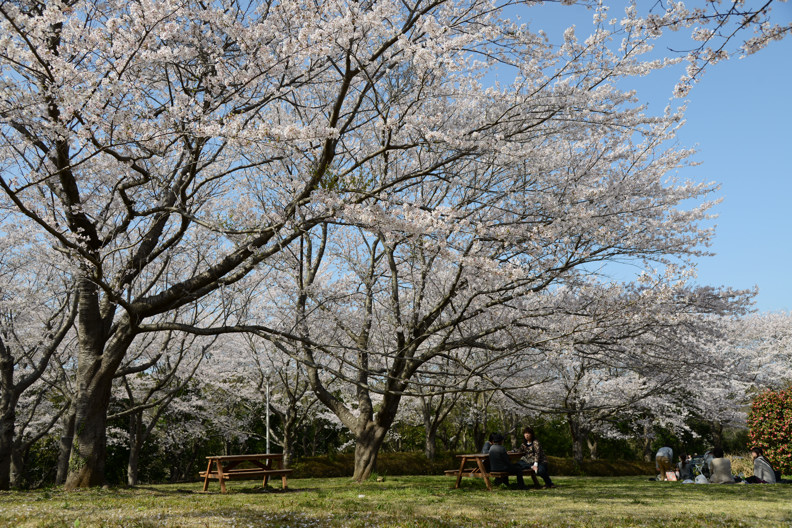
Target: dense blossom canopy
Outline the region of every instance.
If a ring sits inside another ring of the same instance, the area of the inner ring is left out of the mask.
[[[141,404],[154,408],[187,384],[172,377],[195,371],[206,350],[184,345],[157,355],[140,344],[170,342],[172,333],[142,341],[141,334],[188,331],[195,334],[254,333],[300,364],[313,392],[355,436],[360,450],[356,477],[365,478],[406,394],[441,394],[459,373],[465,386],[522,356],[559,352],[556,343],[595,345],[604,356],[629,357],[604,341],[628,343],[645,352],[674,332],[640,339],[619,318],[689,329],[703,315],[741,311],[745,293],[691,287],[691,259],[704,255],[713,231],[703,226],[715,185],[673,179],[674,170],[688,163],[692,152],[673,144],[684,108],[650,114],[624,81],[689,60],[691,65],[676,90],[683,95],[705,66],[723,58],[733,27],[758,31],[743,47],[747,53],[790,30],[769,24],[769,3],[756,9],[714,1],[692,10],[677,2],[644,14],[633,4],[616,14],[600,3],[589,2],[595,28],[582,39],[569,27],[560,43],[509,17],[510,9],[534,3],[459,0],[282,2],[119,0],[0,1],[0,205],[3,226],[24,225],[11,242],[20,252],[39,242],[58,251],[57,270],[73,301],[75,355],[61,363],[73,376],[67,419],[76,432],[68,487],[103,484],[108,411],[116,378],[152,372],[144,384],[124,378],[128,407],[118,414],[137,417],[135,439],[146,438]],[[658,59],[649,52],[666,30],[692,30],[694,51]],[[598,274],[610,262],[626,262],[646,270],[638,285],[612,286]],[[612,313],[587,302],[592,291],[613,295]],[[13,435],[13,399],[9,399],[3,433]],[[352,398],[328,382],[350,383]],[[53,358],[52,346],[37,357]]]

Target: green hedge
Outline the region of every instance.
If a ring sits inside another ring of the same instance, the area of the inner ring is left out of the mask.
[[[649,475],[654,476],[656,472],[654,463],[649,463],[641,461],[609,460],[584,460],[580,470],[575,468],[574,462],[571,458],[549,457],[548,458],[551,475],[571,476],[575,475],[594,476],[626,476]]]
[[[654,475],[655,469],[653,463],[617,460],[585,460],[580,470],[576,469],[572,458],[548,457],[551,475],[568,476],[578,475],[595,476],[613,476]],[[441,475],[445,470],[456,468],[459,461],[451,454],[438,455],[432,462],[421,453],[381,453],[377,460],[377,475]],[[337,454],[321,457],[305,457],[293,464],[295,478],[308,478],[312,477],[323,478],[352,476],[354,472],[354,454]]]

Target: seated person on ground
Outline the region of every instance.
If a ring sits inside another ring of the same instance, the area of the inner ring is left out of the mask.
[[[693,480],[693,466],[691,462],[690,457],[684,452],[680,454],[680,460],[677,466],[679,473],[679,479],[684,481],[685,480]]]
[[[511,475],[516,475],[519,490],[525,488],[521,467],[516,464],[512,464],[505,448],[502,444],[504,439],[503,435],[495,432],[491,437],[491,446],[489,450],[489,455],[490,471],[495,472],[507,472]],[[508,477],[506,477],[506,482],[508,485]]]
[[[534,481],[534,486],[538,487],[539,485],[535,475],[541,476],[545,484],[545,488],[554,488],[555,486],[549,476],[548,463],[547,458],[538,440],[535,440],[533,428],[527,426],[523,432],[525,442],[520,446],[520,452],[524,454],[518,463],[521,468],[533,471],[532,477]]]
[[[714,484],[734,484],[735,482],[731,470],[731,464],[730,460],[724,458],[723,448],[717,447],[713,451],[713,458],[710,463],[711,475],[709,481]]]
[[[753,447],[751,450],[751,455],[753,459],[754,473],[753,477],[749,477],[746,481],[752,483],[776,483],[776,477],[774,469],[763,453],[763,449],[760,447]]]

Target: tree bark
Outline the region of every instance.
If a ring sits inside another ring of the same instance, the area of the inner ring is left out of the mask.
[[[447,418],[459,400],[459,395],[453,396],[447,398],[444,394],[436,397],[426,396],[420,398],[421,406],[421,412],[423,420],[425,433],[424,438],[424,453],[428,460],[433,460],[436,454],[438,434],[440,426]]]
[[[295,429],[293,417],[288,416],[283,422],[283,433],[282,444],[284,460],[283,461],[284,467],[290,467],[293,459]]]
[[[0,396],[0,490],[8,490],[11,482],[11,457],[13,445],[16,416],[16,407],[18,398],[14,390],[14,361],[0,336],[0,388],[2,392]]]
[[[9,490],[11,478],[11,454],[13,446],[14,424],[15,417],[13,411],[10,415],[6,411],[0,419],[0,490]]]
[[[711,422],[712,437],[713,443],[713,448],[723,448],[723,427],[722,423],[718,422]]]
[[[592,438],[590,435],[587,439],[587,443],[589,448],[590,456],[592,460],[598,460],[598,442],[597,438]]]
[[[127,476],[127,484],[130,486],[136,486],[138,483],[138,475],[140,452],[140,447],[136,442],[130,445],[130,451],[128,459]]]
[[[428,460],[434,460],[436,453],[436,448],[437,426],[431,426],[426,429],[425,437],[425,441],[424,454]]]
[[[64,432],[59,441],[59,453],[56,478],[56,484],[62,485],[66,482],[74,437],[76,415],[73,408],[68,411],[64,424]]]
[[[473,443],[474,441],[473,451],[480,449],[483,445],[487,436],[486,424],[487,422],[485,413],[484,423],[482,424],[478,422],[475,423],[473,431]]]
[[[25,449],[17,445],[12,448],[11,457],[11,464],[10,471],[11,485],[18,488],[23,487],[24,483]]]
[[[127,315],[116,323],[112,335],[107,335],[104,330],[106,321],[111,320],[109,315],[103,319],[100,313],[96,286],[85,278],[80,281],[77,325],[79,346],[78,355],[78,390],[74,401],[75,415],[75,432],[65,489],[72,490],[81,487],[100,486],[105,483],[106,438],[107,412],[111,395],[113,377],[133,338]]]
[[[67,490],[75,489],[81,487],[102,486],[105,482],[106,434],[107,410],[110,397],[110,383],[100,379],[94,382],[89,390],[83,390],[78,397],[76,404],[75,431],[74,442],[69,463],[69,472],[65,486]]]
[[[4,391],[0,405],[0,446],[0,490],[9,490],[11,479],[11,463],[16,417],[15,410],[16,404],[13,397]]]
[[[381,427],[369,422],[363,431],[356,435],[354,480],[358,482],[362,482],[370,477],[372,473],[376,471],[376,463],[379,450],[383,443],[388,429]]]
[[[584,443],[587,439],[588,433],[585,429],[579,422],[576,417],[572,415],[567,415],[572,440],[573,456],[574,463],[579,469],[582,465],[584,457]]]
[[[136,486],[138,483],[138,474],[140,454],[143,442],[142,433],[142,411],[139,413],[132,413],[129,418],[129,448],[130,448],[127,467],[127,484],[130,486]]]
[[[649,462],[653,462],[653,455],[651,447],[651,434],[652,430],[650,424],[645,424],[643,432],[643,455],[644,461]]]

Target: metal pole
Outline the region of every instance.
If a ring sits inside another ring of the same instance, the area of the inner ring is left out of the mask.
[[[270,454],[270,382],[269,377],[267,377],[266,384],[266,454]]]

